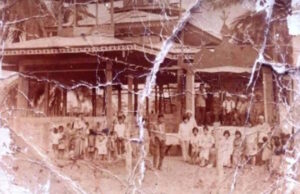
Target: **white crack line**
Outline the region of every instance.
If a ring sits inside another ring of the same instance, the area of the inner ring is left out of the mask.
[[[142,142],[144,141],[144,129],[142,119],[143,121],[142,108],[143,110],[143,105],[146,99],[146,97],[150,96],[152,89],[156,82],[156,76],[159,70],[161,64],[164,60],[172,47],[174,42],[174,40],[182,30],[190,18],[193,10],[199,7],[201,1],[197,0],[190,6],[180,19],[176,26],[173,30],[171,35],[163,42],[160,52],[156,55],[152,69],[148,76],[147,75],[146,83],[141,95],[139,95],[139,99],[137,117],[136,117],[138,124],[140,132],[139,135],[139,141]],[[145,173],[145,148],[143,143],[141,144],[142,156],[143,160],[141,160],[140,169],[140,176],[138,181],[139,185],[137,186],[141,187],[144,179]],[[133,189],[132,193],[136,193],[136,189],[137,188]]]

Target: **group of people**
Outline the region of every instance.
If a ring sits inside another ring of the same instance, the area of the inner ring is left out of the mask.
[[[241,126],[245,125],[247,120],[247,116],[249,104],[249,98],[245,95],[234,96],[230,93],[218,92],[212,93],[214,92],[207,92],[203,84],[201,84],[199,89],[196,93],[195,101],[196,113],[196,121],[198,125],[207,125],[212,124],[215,122],[219,122],[223,125],[230,125]],[[253,124],[257,121],[258,114],[262,113],[255,107],[251,109],[251,113],[248,121]],[[259,104],[257,101],[255,104]]]
[[[247,164],[256,165],[265,165],[267,169],[276,174],[280,174],[280,167],[283,154],[292,150],[292,142],[290,138],[290,134],[282,134],[279,129],[271,128],[265,121],[263,115],[259,116],[259,123],[254,126],[248,126],[244,128],[243,133],[239,130],[235,130],[234,132],[230,132],[230,130],[222,130],[219,124],[212,127],[203,126],[199,127],[193,117],[191,112],[187,112],[183,117],[183,121],[179,124],[178,136],[180,140],[183,161],[202,166],[202,167],[207,166],[212,167],[218,165],[224,167],[239,167]],[[233,135],[235,137],[229,137]]]
[[[195,118],[191,112],[187,111],[183,116],[182,122],[180,123],[177,136],[179,138],[182,157],[184,162],[191,163],[195,165],[214,167],[218,165],[224,167],[238,167],[246,164],[259,165],[265,165],[271,172],[277,172],[279,168],[281,157],[287,149],[291,149],[291,144],[286,145],[289,136],[276,133],[271,128],[265,121],[263,116],[259,116],[259,124],[251,127],[245,127],[243,131],[237,130],[222,130],[221,126],[216,124],[212,127],[197,125]],[[108,160],[111,161],[123,156],[127,157],[128,152],[131,157],[133,153],[132,146],[132,136],[128,125],[125,121],[126,116],[122,113],[117,116],[111,130],[102,128],[98,121],[94,127],[82,117],[76,119],[73,123],[69,123],[64,126],[61,125],[53,129],[52,138],[52,146],[54,153],[58,158],[81,159],[85,158],[92,159]],[[158,169],[162,168],[167,146],[166,141],[168,135],[164,115],[161,114],[156,117],[148,118],[143,120],[143,140],[137,142],[137,145],[143,145],[143,156],[146,157],[151,153],[153,157],[153,162],[152,167]]]
[[[61,125],[53,128],[52,135],[52,146],[53,152],[57,158],[62,159],[66,158],[73,159],[82,159],[86,158],[89,159],[112,160],[116,159],[123,154],[124,154],[125,150],[126,142],[128,141],[127,128],[125,121],[125,115],[121,113],[118,117],[117,121],[114,125],[113,130],[109,130],[106,128],[102,129],[100,122],[98,122],[93,126],[82,116],[78,118],[72,123],[67,123],[66,126]]]

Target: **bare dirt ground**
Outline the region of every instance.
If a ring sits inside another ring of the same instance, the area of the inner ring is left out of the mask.
[[[198,166],[184,163],[180,157],[176,157],[166,156],[161,172],[147,167],[142,185],[140,187],[137,181],[128,181],[128,177],[125,168],[124,161],[120,160],[117,162],[111,163],[100,161],[91,161],[81,160],[75,161],[59,160],[50,160],[47,155],[38,154],[36,150],[21,139],[13,135],[15,153],[9,156],[4,157],[0,164],[1,168],[6,170],[6,172],[14,177],[13,183],[27,189],[32,193],[49,193],[53,194],[86,193],[97,193],[112,194],[133,193],[136,187],[136,193],[175,194],[188,193],[186,194],[213,193],[229,193],[235,176],[236,178],[233,194],[240,193],[272,193],[272,189],[281,181],[275,177],[268,180],[269,174],[267,170],[263,167],[257,167],[251,168],[248,166],[237,171],[238,173],[234,176],[234,169],[225,169],[224,179],[221,185],[217,185],[217,172],[216,168],[202,168]],[[146,166],[150,166],[151,157],[150,156]],[[300,190],[293,193],[300,193]],[[280,191],[276,193],[285,193]]]

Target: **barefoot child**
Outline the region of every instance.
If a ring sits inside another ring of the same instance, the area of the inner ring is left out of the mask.
[[[225,167],[231,167],[231,156],[233,149],[233,142],[229,139],[230,135],[230,132],[227,130],[225,130],[223,134],[223,137],[221,141],[220,142],[218,149],[218,162]]]
[[[101,135],[97,135],[96,143],[97,149],[97,153],[100,160],[104,160],[106,157],[108,153],[108,151],[107,147],[108,143],[107,141],[108,139],[106,135],[104,134],[99,134]]]
[[[53,128],[52,136],[51,140],[52,138],[52,147],[54,155],[57,156],[58,154],[58,148],[59,140],[61,137],[60,138],[60,133],[59,133],[57,128],[55,128],[57,127]]]
[[[214,144],[215,143],[214,140],[213,136],[210,134],[207,126],[206,125],[203,129],[203,133],[200,137],[200,145],[201,149],[200,154],[200,166],[204,166],[203,167],[207,165],[209,160],[209,156],[210,150]]]
[[[233,166],[236,167],[241,163],[241,160],[244,148],[243,147],[243,141],[241,135],[241,133],[238,129],[235,133],[235,138],[233,142]]]
[[[116,133],[113,131],[112,130],[109,134],[107,142],[108,155],[108,159],[110,162],[113,158],[114,161],[116,159],[117,151],[117,147],[116,143],[117,137]]]
[[[192,134],[190,142],[192,147],[191,156],[191,160],[192,164],[196,164],[198,161],[200,150],[200,137],[198,133],[198,128],[194,127],[192,131]]]
[[[272,155],[272,144],[270,140],[269,142],[267,137],[263,137],[263,140],[264,144],[263,142],[262,160],[263,164],[267,167],[265,168],[269,170],[271,157]]]
[[[61,159],[63,159],[65,153],[66,145],[66,137],[64,133],[64,128],[63,126],[59,126],[59,131],[60,137],[58,147],[58,157]]]

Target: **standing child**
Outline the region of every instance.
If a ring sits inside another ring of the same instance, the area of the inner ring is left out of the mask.
[[[116,131],[111,131],[109,134],[107,142],[108,155],[108,159],[110,162],[113,158],[114,161],[116,159],[117,149],[116,143],[117,137],[116,133],[114,132]]]
[[[124,113],[120,113],[118,116],[118,120],[114,126],[114,130],[117,136],[116,143],[117,148],[117,152],[119,156],[123,154],[124,154],[125,150],[125,135],[126,130],[125,117]]]
[[[144,138],[143,142],[144,141],[145,157],[147,157],[148,153],[149,155],[150,149],[150,142],[149,127],[150,123],[149,122],[146,118],[144,121],[144,127],[143,125],[144,131]]]
[[[88,139],[88,144],[86,154],[89,160],[90,159],[94,159],[94,158],[96,151],[96,132],[92,129],[89,130]]]
[[[222,165],[225,167],[231,167],[231,156],[233,149],[233,142],[229,139],[230,135],[230,132],[227,130],[225,130],[223,134],[223,137],[220,142],[218,149],[218,163],[219,161],[221,166]]]
[[[52,139],[51,137],[52,141],[52,147],[54,155],[57,156],[58,154],[58,148],[60,136],[60,133],[59,133],[57,128],[55,126],[53,129],[52,135]]]
[[[271,163],[270,167],[271,175],[276,176],[280,175],[281,173],[280,167],[282,160],[282,149],[281,144],[279,138],[280,137],[274,137],[274,149],[273,154],[271,158]]]
[[[209,158],[210,149],[211,149],[215,142],[213,136],[210,134],[207,126],[206,125],[203,129],[203,133],[200,137],[200,145],[201,149],[200,154],[200,166],[204,167],[205,166],[208,164]]]
[[[97,151],[98,156],[100,160],[104,160],[106,157],[108,153],[107,144],[108,146],[108,139],[106,135],[104,134],[99,134],[101,135],[97,135],[96,141]]]
[[[190,121],[189,115],[186,112],[183,117],[183,121],[180,123],[178,133],[180,140],[181,145],[182,155],[184,162],[187,162],[189,159],[188,150],[189,152],[189,145],[191,134],[191,133],[193,129],[189,121]]]
[[[200,137],[198,133],[198,128],[194,127],[192,131],[193,135],[191,137],[190,142],[192,147],[191,156],[191,160],[192,164],[196,164],[198,161],[200,150]]]
[[[270,140],[269,142],[267,137],[263,137],[263,143],[264,141],[263,145],[262,158],[263,163],[269,171],[270,164],[270,160],[272,155],[272,144]]]
[[[64,128],[63,126],[59,126],[59,131],[60,137],[58,147],[58,157],[61,159],[63,159],[65,151],[66,145],[66,136],[64,134]]]
[[[238,129],[235,133],[235,138],[233,142],[233,158],[232,156],[233,162],[233,166],[235,167],[239,166],[239,164],[241,161],[244,149],[243,142],[241,135],[241,133]]]

